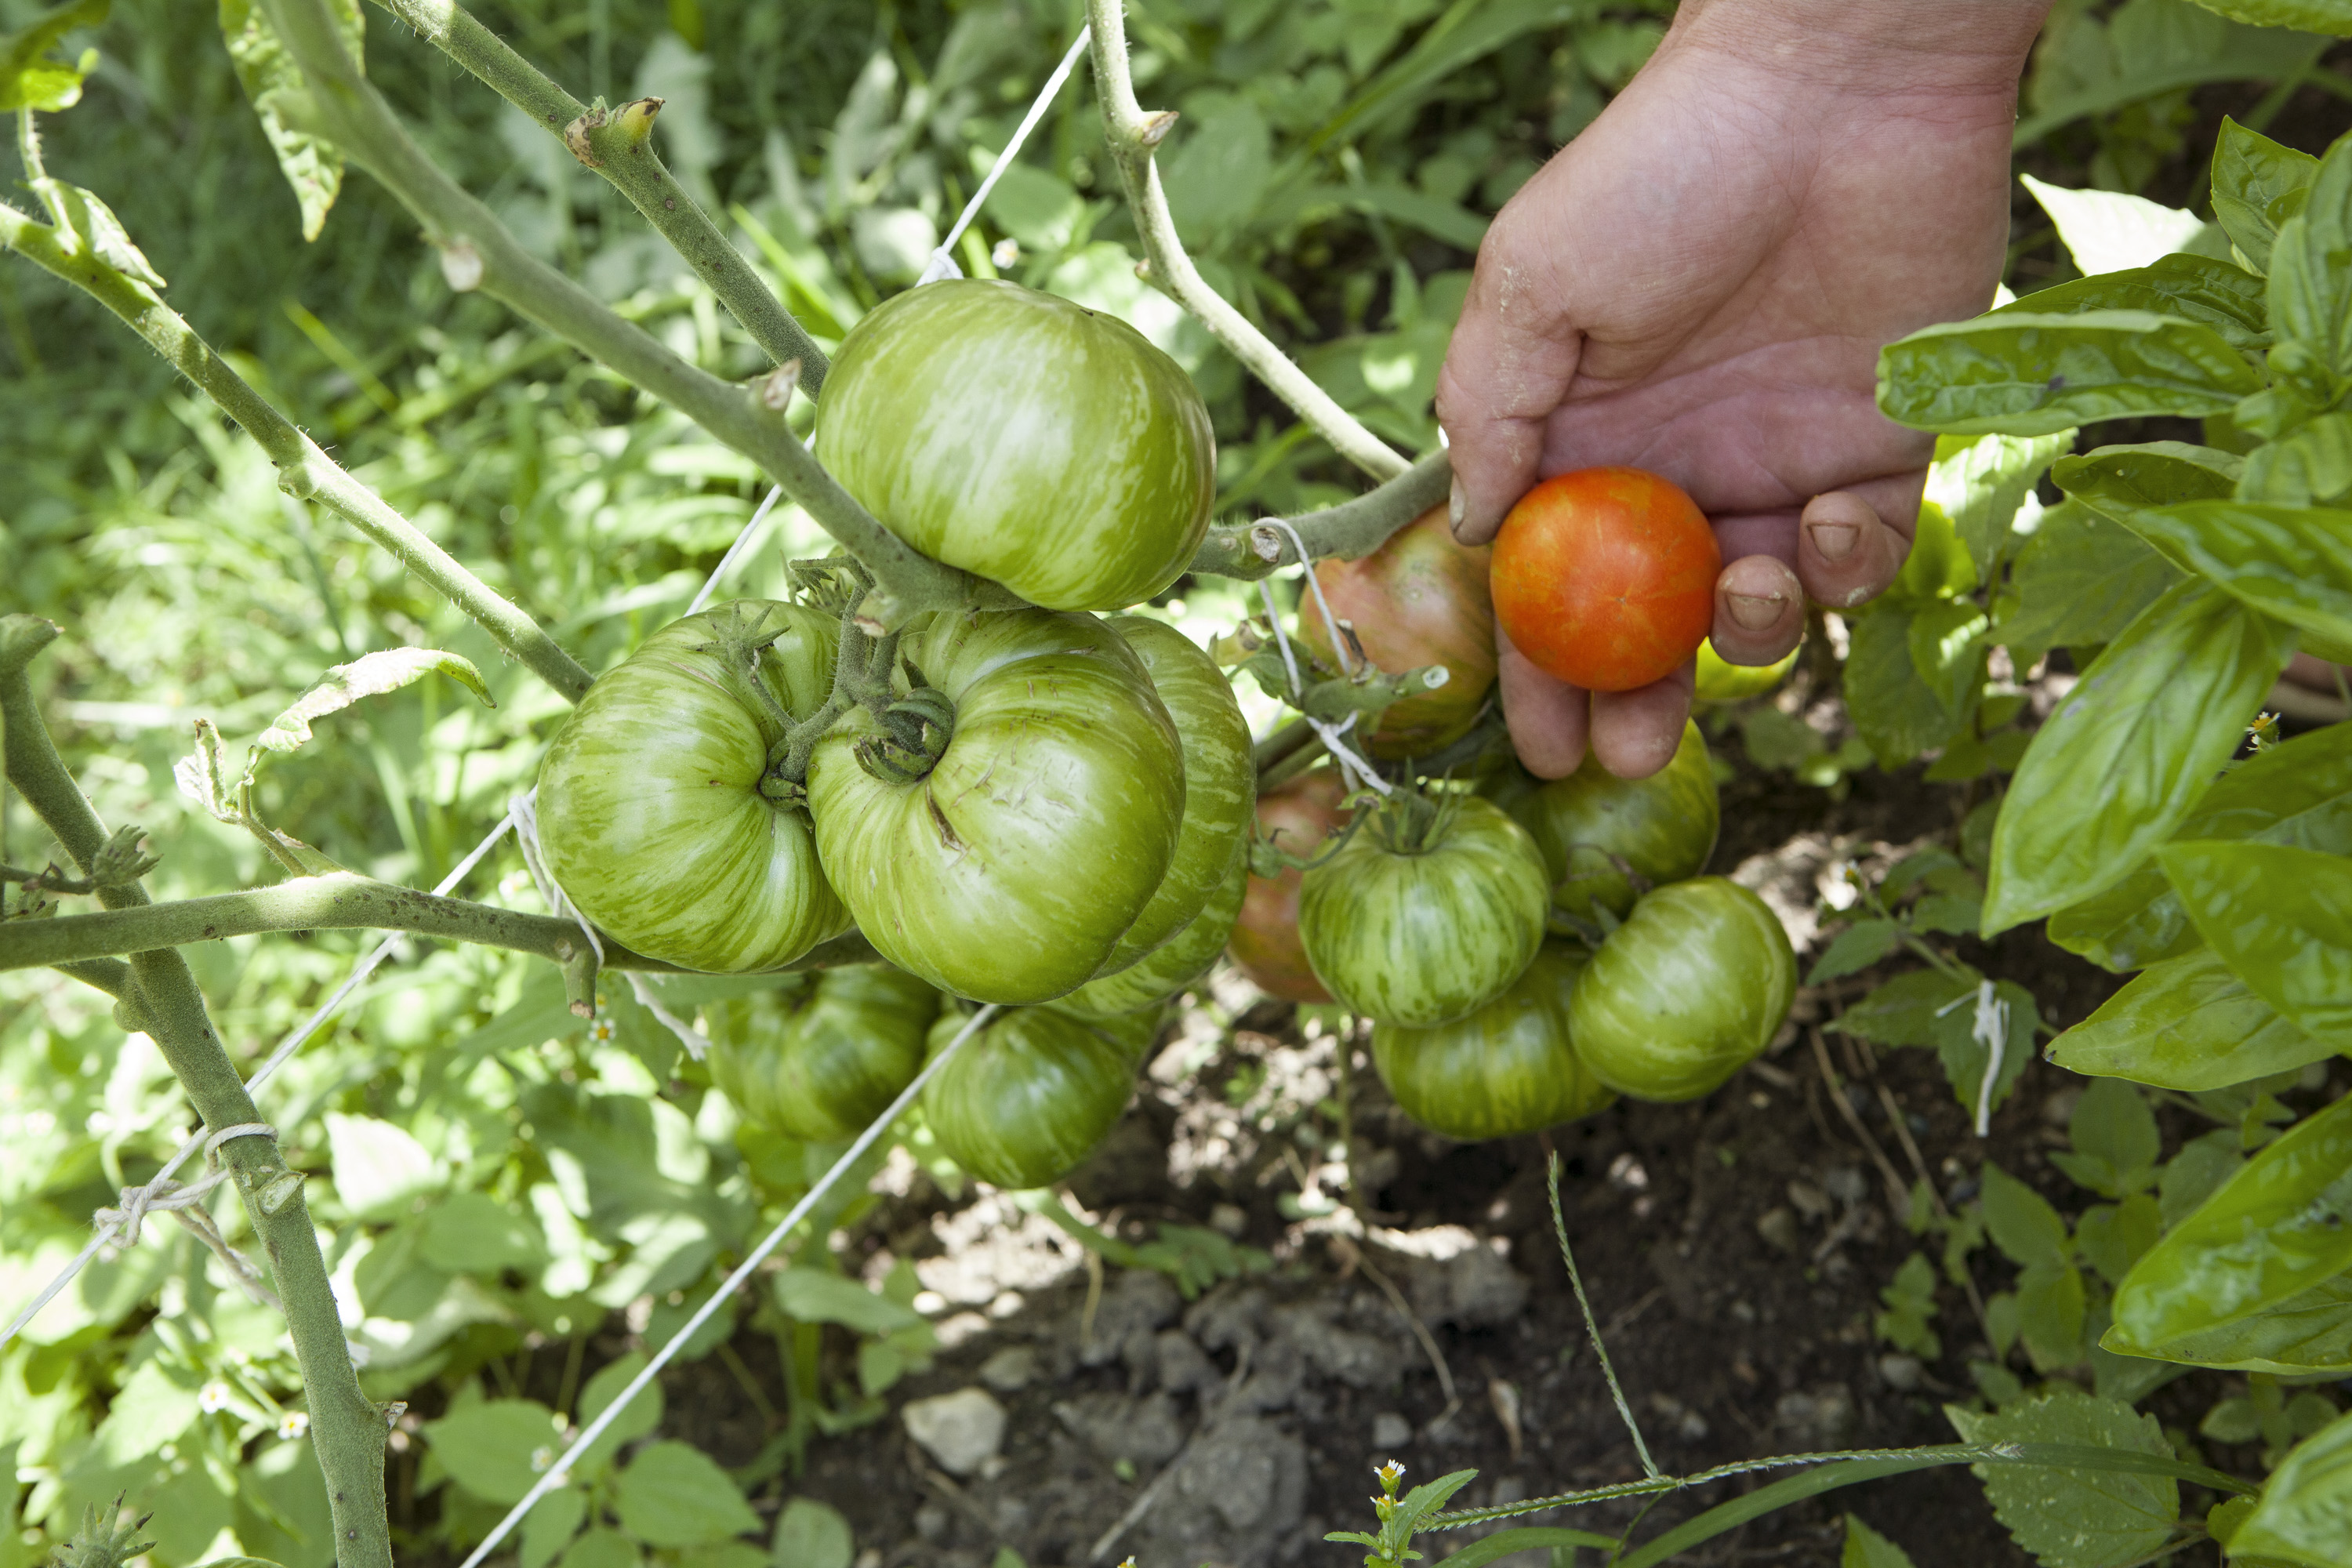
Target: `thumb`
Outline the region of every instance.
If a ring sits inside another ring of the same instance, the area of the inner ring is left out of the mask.
[[[1490,542],[1507,510],[1535,483],[1547,419],[1560,404],[1578,366],[1582,338],[1562,317],[1556,294],[1535,282],[1550,272],[1539,256],[1523,255],[1512,210],[1506,208],[1486,238],[1436,387],[1436,414],[1447,438],[1454,477],[1449,518],[1457,539],[1473,545]]]

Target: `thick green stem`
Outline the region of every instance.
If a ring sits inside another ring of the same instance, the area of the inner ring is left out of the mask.
[[[877,584],[864,607],[864,619],[894,626],[923,611],[972,604],[1013,605],[1021,602],[1003,588],[923,556],[895,536],[834,480],[783,420],[794,375],[782,368],[748,389],[703,372],[523,248],[489,209],[446,175],[415,143],[347,52],[325,0],[263,0],[271,23],[307,78],[319,128],[386,186],[423,226],[428,240],[441,249],[453,286],[482,289],[694,420],[717,439],[751,459],[872,574]]]
[[[1286,520],[1307,546],[1307,559],[1360,558],[1375,551],[1400,529],[1446,500],[1452,476],[1449,456],[1442,447],[1365,495],[1327,510]],[[1263,578],[1302,559],[1287,531],[1263,521],[1253,524],[1219,525],[1211,530],[1189,568],[1194,573],[1252,579]]]
[[[1157,173],[1152,152],[1172,127],[1176,115],[1167,110],[1146,115],[1133,93],[1124,27],[1123,0],[1087,0],[1094,76],[1107,138],[1148,258],[1144,276],[1190,310],[1246,367],[1352,464],[1377,479],[1387,480],[1406,470],[1408,463],[1364,427],[1202,278],[1181,244]]]
[[[583,128],[594,162],[582,161],[622,192],[777,364],[798,359],[803,386],[813,398],[820,389],[829,363],[822,351],[661,163],[649,143],[612,124]],[[589,115],[588,108],[541,73],[454,0],[377,0],[463,68],[571,147],[564,131]]]
[[[593,679],[528,615],[491,589],[326,455],[310,438],[276,410],[147,286],[121,273],[61,233],[0,203],[0,244],[84,290],[126,322],[252,437],[278,468],[281,489],[318,501],[346,520],[466,613],[500,646],[568,699],[577,702]]]
[[[383,1476],[387,1421],[360,1387],[299,1175],[288,1170],[274,1136],[247,1135],[226,1141],[218,1147],[270,1263],[302,1376],[312,1445],[327,1483],[340,1568],[393,1568]],[[110,837],[60,760],[37,710],[26,672],[30,661],[58,633],[54,625],[18,615],[0,622],[0,712],[5,712],[5,773],[75,861],[92,870]],[[216,1131],[263,1121],[210,1022],[202,994],[180,953],[164,950],[138,952],[128,968],[148,1030],[207,1128]],[[110,913],[133,915],[149,906],[144,888],[133,881],[100,889]],[[10,922],[9,930],[54,922]]]

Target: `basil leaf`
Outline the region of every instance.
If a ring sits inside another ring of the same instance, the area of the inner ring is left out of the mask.
[[[2240,1559],[2268,1558],[2300,1563],[2320,1564],[2343,1562],[2347,1521],[2352,1521],[2352,1415],[2340,1417],[2294,1448],[2268,1479],[2254,1510],[2229,1539],[2228,1554]]]
[[[2143,310],[2116,310],[2072,314],[1998,313],[1970,321],[1933,326],[1889,345],[1880,353],[1878,406],[1896,422],[1945,434],[2045,435],[2095,420],[2163,414],[2192,417],[2224,412],[2263,386],[2260,374],[2220,334],[2200,323]]]
[[[2338,413],[2314,417],[2282,438],[2258,447],[2248,458],[2236,491],[2240,500],[2298,505],[2328,504],[2352,495],[2352,413]]]
[[[2272,342],[2264,279],[2229,260],[2177,252],[2145,267],[2080,279],[2032,293],[1990,313],[1992,319],[2007,314],[2076,314],[2093,310],[2130,310],[2153,311],[2200,322],[2239,350],[2265,349]]]
[[[1994,827],[1983,928],[1988,936],[2105,890],[2123,879],[2180,823],[2231,754],[2293,647],[2291,633],[2203,582],[2190,581],[2169,590],[2116,638],[2059,705],[2028,747]]]
[[[2320,160],[2274,142],[2224,117],[2210,171],[2215,217],[2241,253],[2262,273],[2270,270],[2273,243],[2281,225],[2302,210]]]
[[[2113,1077],[2190,1092],[2215,1089],[2296,1068],[2336,1054],[2337,1047],[2314,1038],[2280,1015],[2244,984],[2211,949],[2200,947],[2152,965],[2103,1004],[2089,1018],[2062,1033],[2049,1047],[2050,1060],[2072,1071],[2097,1077]]]
[[[2306,1031],[2340,1047],[2352,1044],[2352,859],[2292,846],[2193,839],[2166,846],[2157,853],[2158,860],[2206,942],[2271,1006]]]
[[[2279,226],[2272,254],[2267,293],[2272,327],[2282,344],[2292,342],[2312,351],[2326,366],[2340,376],[2352,372],[2352,137],[2339,138],[2318,163],[2304,210]]]
[[[2013,521],[2026,496],[2053,460],[2071,449],[2075,433],[2070,429],[2038,437],[1994,436],[1939,438],[1927,481],[1926,499],[1937,504],[1972,562],[1975,581],[1992,581],[1998,561],[2006,553]]]
[[[2153,1350],[2133,1350],[2124,1352],[2183,1364],[2292,1376],[2324,1371],[2352,1371],[2352,1271],[2339,1274],[2222,1327],[2184,1334]],[[2111,1329],[2103,1340],[2103,1346],[2117,1338]]]
[[[2100,645],[2111,640],[2181,576],[2179,570],[2135,534],[2071,498],[2047,510],[2011,563],[2011,597],[2001,600],[2002,612],[1988,637],[2011,650],[2017,668],[2027,668],[2051,647]]]
[[[2117,518],[2178,564],[2199,574],[2252,608],[2340,645],[2352,640],[2352,511],[2232,500],[2197,501],[2131,511]]]
[[[2196,0],[2199,5],[2225,17],[2254,26],[2288,28],[2338,37],[2352,36],[2352,11],[2340,0]]]
[[[2053,482],[2067,494],[2115,521],[2126,522],[2130,514],[2148,508],[2198,500],[2228,498],[2233,494],[2245,468],[2245,459],[2229,452],[2179,442],[2159,442],[2104,447],[2084,455],[2057,458],[2051,470]]]

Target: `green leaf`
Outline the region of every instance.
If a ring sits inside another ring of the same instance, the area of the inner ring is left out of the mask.
[[[2052,460],[2072,449],[2073,430],[2036,437],[1989,437],[1939,438],[1927,482],[1926,496],[1943,514],[1973,563],[1976,581],[1991,580],[1998,559],[2005,555],[2013,521],[2023,501]]]
[[[2080,1273],[2071,1263],[2044,1262],[2022,1269],[2016,1288],[2020,1336],[2037,1372],[2046,1373],[2076,1365],[2083,1361],[2086,1349],[2083,1339],[2087,1303],[2085,1286]]]
[[[1895,579],[1887,591],[1887,596],[1913,603],[1947,599],[1973,591],[1979,580],[1977,567],[1962,540],[1953,518],[1936,499],[1924,500],[1916,521],[1913,543]],[[1950,491],[1965,494],[1965,485],[1956,478]],[[1938,451],[1944,450],[1946,439],[1938,439]],[[1958,450],[1958,438],[1950,438]]]
[[[777,1304],[789,1316],[803,1322],[835,1322],[863,1333],[877,1334],[924,1325],[922,1316],[866,1287],[863,1283],[826,1270],[793,1268],[775,1276],[774,1292]]]
[[[2153,1184],[2155,1168],[2161,1156],[2161,1141],[2155,1117],[2145,1097],[2124,1083],[2109,1079],[2095,1082],[2086,1087],[2069,1121],[2069,1135],[2075,1152],[2102,1161],[2113,1176],[2110,1184],[2097,1189],[2105,1196],[2118,1198],[2142,1191]]]
[[[615,1504],[622,1526],[636,1538],[656,1548],[687,1546],[719,1542],[756,1530],[761,1523],[726,1472],[702,1452],[686,1442],[665,1440],[639,1449],[619,1478]]]
[[[2059,187],[2021,174],[2019,179],[2049,216],[2079,270],[2091,279],[2148,268],[2186,247],[2204,225],[2195,215],[2123,192]]]
[[[120,1469],[149,1458],[184,1435],[200,1415],[200,1398],[194,1373],[176,1373],[157,1360],[148,1360],[130,1373],[110,1403],[106,1416],[92,1437],[80,1463],[92,1468]]]
[[[2063,1264],[2073,1256],[2067,1225],[2044,1198],[1988,1160],[1982,1169],[1982,1200],[1988,1233],[2000,1251],[2019,1265]]]
[[[1901,928],[1895,921],[1884,920],[1862,920],[1844,929],[1827,947],[1807,974],[1804,984],[1809,986],[1859,972],[1879,962],[1899,944]]]
[[[1249,98],[1211,88],[1188,98],[1176,145],[1160,158],[1161,182],[1178,230],[1189,243],[1202,246],[1245,221],[1254,212],[1274,176],[1271,130],[1262,110]]]
[[[1945,731],[1968,722],[1982,689],[1988,650],[1984,635],[1990,621],[1984,610],[1969,599],[1956,598],[1921,606],[1912,617],[1906,633],[1912,667],[1918,679],[1934,696],[1946,721]]]
[[[2098,646],[2112,640],[2166,590],[2182,579],[2179,571],[2137,535],[2070,498],[2045,510],[2036,530],[2021,545],[2012,562],[2011,582],[2013,602],[2000,602],[2000,616],[1988,635],[1990,640],[2011,649],[2022,669],[2051,647]]]
[[[336,1194],[347,1210],[358,1219],[388,1219],[405,1213],[416,1200],[442,1186],[447,1173],[411,1133],[395,1124],[374,1118],[328,1112],[324,1118]]]
[[[471,690],[488,707],[497,707],[485,682],[471,662],[457,655],[432,649],[401,647],[371,653],[349,664],[334,666],[283,711],[259,737],[257,744],[276,752],[292,752],[311,738],[310,721],[348,707],[361,699],[399,689],[435,671],[448,675]]]
[[[2115,9],[2105,25],[2081,12],[2053,18],[2053,34],[2063,20],[2074,23],[2068,34],[2090,46],[2071,50],[2064,69],[2054,71],[2039,60],[2030,88],[2032,112],[2020,121],[2013,134],[2014,148],[2033,146],[2056,128],[2080,117],[2107,114],[2178,89],[2209,82],[2230,80],[2275,80],[2310,66],[2324,40],[2236,24],[2179,0],[2137,0]]]
[[[519,1555],[520,1568],[545,1568],[572,1541],[587,1517],[587,1494],[569,1486],[550,1490],[536,1503],[523,1522]]]
[[[57,226],[60,247],[72,256],[86,256],[126,279],[159,293],[167,283],[143,255],[109,206],[93,193],[51,176],[28,180],[25,184],[39,196]]]
[[[2254,609],[2339,645],[2352,644],[2352,510],[2220,500],[2189,502],[2133,511],[2116,518],[2179,565],[2204,577]]]
[[[2280,440],[2265,443],[2249,455],[2237,493],[2241,500],[2306,506],[2334,503],[2352,494],[2352,413],[2337,413],[2314,417]]]
[[[1937,1044],[1939,1017],[1949,1005],[1971,994],[1977,986],[1973,970],[1964,978],[1955,978],[1935,969],[1924,969],[1899,975],[1880,985],[1830,1023],[1827,1027],[1882,1045],[1927,1047]]]
[[[1882,984],[1827,1026],[1883,1045],[1934,1047],[1960,1106],[1974,1114],[1990,1053],[1975,1037],[1976,1005],[1981,983],[1975,971],[1964,968],[1959,977],[1932,968],[1900,975]],[[2010,981],[1997,985],[1994,998],[2008,1007],[2008,1029],[1992,1103],[1997,1108],[2013,1089],[2032,1057],[2040,1018],[2032,994]]]
[[[1923,329],[1881,351],[1877,399],[1882,411],[1899,423],[1944,434],[2046,435],[2098,420],[2162,415],[2194,417],[2224,412],[2263,385],[2260,375],[2221,334],[2198,322],[2140,310],[2106,310],[2071,315],[2008,312]]]
[[[2281,225],[2302,211],[2320,162],[2316,157],[2281,145],[2224,116],[2219,135],[2211,170],[2211,193],[2217,221],[2259,273],[2270,271],[2273,245]]]
[[[68,108],[79,100],[81,85],[94,61],[88,58],[70,67],[41,58],[68,32],[79,27],[98,26],[107,18],[110,0],[72,0],[37,16],[26,26],[12,34],[0,34],[0,113],[28,108],[47,113]]]
[[[457,1193],[429,1208],[424,1216],[419,1256],[434,1267],[444,1270],[494,1278],[509,1268],[532,1272],[546,1261],[546,1247],[536,1224],[481,1192]]]
[[[2235,748],[2292,647],[2284,629],[2200,581],[2169,590],[2108,646],[2033,737],[1995,826],[1983,929],[1990,935],[2109,889],[2170,835]]]
[[[2163,441],[2099,447],[2087,454],[2058,458],[2052,466],[2052,478],[2060,489],[2112,521],[2130,526],[2130,519],[2148,510],[2179,502],[2231,498],[2243,471],[2245,460],[2226,451],[2179,442]]]
[[[467,1405],[439,1420],[425,1423],[422,1433],[444,1469],[467,1491],[488,1502],[506,1505],[518,1503],[560,1455],[561,1445],[550,1409],[535,1401],[502,1399]]]
[[[1922,670],[1914,661],[1914,627],[1931,611],[1959,605],[1967,615],[1979,614],[1969,601],[1929,601],[1926,606],[1889,595],[1864,609],[1850,621],[1852,642],[1844,677],[1844,697],[1858,734],[1884,767],[1898,766],[1939,743],[1951,734],[1957,722],[1937,687],[1952,684],[1950,670]],[[1963,661],[1971,668],[1985,657],[1980,646],[1971,646]],[[1758,714],[1777,711],[1768,706],[1757,709]],[[1939,646],[1930,645],[1930,656],[1941,652]]]
[[[2089,1470],[1980,1465],[1975,1468],[1998,1517],[2022,1547],[2050,1568],[2105,1568],[2151,1552],[2168,1540],[2179,1514],[2178,1483],[2168,1476]],[[2069,1442],[2168,1458],[2172,1452],[2155,1416],[2135,1413],[2127,1405],[2079,1394],[2053,1392],[1982,1415],[1948,1405],[1945,1414],[1963,1438],[1973,1443]]]
[[[850,1568],[854,1552],[854,1537],[845,1517],[829,1504],[803,1496],[789,1500],[779,1516],[772,1542],[771,1560],[777,1568]]]
[[[598,1476],[623,1446],[654,1432],[662,1421],[666,1402],[658,1380],[648,1384],[593,1444],[567,1458],[567,1467],[585,1480]],[[577,1422],[583,1428],[597,1419],[646,1365],[646,1355],[633,1351],[601,1368],[583,1388],[577,1405]]]
[[[2137,1263],[2116,1291],[2106,1347],[2121,1353],[2166,1356],[2174,1342],[2233,1323],[2305,1291],[2352,1265],[2352,1098],[2337,1101],[2287,1131],[2229,1179]]]
[[[1866,1525],[1850,1512],[1844,1519],[1846,1533],[1839,1568],[1914,1568],[1911,1559],[1901,1548]]]
[[[2352,36],[2352,5],[2344,0],[2195,0],[2198,5],[2232,20],[2262,26],[2288,28],[2342,37]]]
[[[2340,1418],[2294,1448],[2269,1479],[2254,1511],[2229,1539],[2231,1557],[2263,1556],[2316,1568],[2344,1568],[2352,1537],[2352,1414]]]
[[[560,1561],[559,1568],[637,1568],[642,1561],[642,1553],[636,1542],[618,1531],[599,1526],[586,1531],[573,1541]]]
[[[2222,1327],[2185,1334],[2149,1353],[2167,1363],[2284,1376],[2352,1372],[2352,1273],[2344,1273]],[[2105,1339],[2117,1339],[2111,1329]]]
[[[1376,74],[1308,139],[1303,152],[1311,156],[1339,140],[1357,140],[1374,125],[1416,108],[1468,66],[1497,51],[1531,30],[1562,25],[1580,16],[1577,6],[1563,0],[1458,0],[1425,29],[1409,50]],[[1375,11],[1355,15],[1349,21],[1350,28],[1365,28]]]
[[[2336,1054],[2337,1047],[2314,1039],[2254,994],[2212,949],[2201,947],[2155,963],[2104,1003],[2089,1018],[2060,1034],[2049,1047],[2050,1060],[2072,1071],[2188,1091],[2216,1089],[2296,1068]]]
[[[2158,859],[2204,939],[2263,1000],[2310,1035],[2341,1048],[2352,1043],[2352,858],[2281,845],[2193,840],[2165,846]]]
[[[298,202],[305,241],[316,239],[339,193],[343,167],[342,152],[313,128],[318,115],[303,74],[255,0],[220,0],[220,25],[235,70]],[[356,0],[332,0],[328,11],[355,67],[362,61],[364,22]]]
[[[2263,279],[2227,260],[2190,254],[2173,254],[2142,267],[2083,278],[2029,294],[1990,313],[1996,318],[2005,313],[2052,315],[2108,310],[2139,310],[2177,316],[2203,324],[2239,350],[2261,350],[2272,342]]]
[[[2303,211],[2285,220],[2277,230],[2270,264],[2267,293],[2272,325],[2281,343],[2302,344],[2339,377],[2352,373],[2352,137],[2339,138],[2319,162]]]
[[[1447,1555],[1442,1561],[1454,1568],[1481,1568],[1515,1554],[1530,1552],[1588,1549],[1607,1553],[1617,1547],[1618,1540],[1591,1531],[1563,1527],[1521,1527],[1496,1531]]]
[[[2163,1220],[2160,1206],[2152,1195],[2144,1192],[2131,1194],[2120,1203],[2092,1205],[2077,1221],[2075,1241],[2080,1253],[2112,1287],[2127,1275],[2129,1268],[2162,1237]]]

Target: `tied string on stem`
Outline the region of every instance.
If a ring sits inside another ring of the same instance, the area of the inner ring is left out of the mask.
[[[1352,713],[1342,722],[1334,725],[1303,713],[1302,718],[1325,746],[1345,775],[1360,787],[1368,788],[1385,798],[1394,788],[1362,757],[1342,739],[1356,725],[1360,715]],[[1343,676],[1354,673],[1345,637],[1317,578],[1299,533],[1286,520],[1267,519],[1265,523],[1287,532],[1307,568],[1305,578],[1326,626]],[[1304,684],[1272,594],[1270,579],[1260,578],[1258,585],[1296,705],[1304,701]]]
[[[558,918],[570,918],[578,926],[596,957],[599,973],[604,973],[604,952],[594,926],[568,897],[545,862],[537,834],[536,787],[514,795],[509,814],[517,826],[518,839],[528,869],[542,900]],[[711,1041],[691,1024],[667,1009],[653,993],[644,975],[625,970],[634,999],[677,1038],[693,1060],[700,1062],[711,1047]]]
[[[228,1242],[203,1203],[231,1173],[219,1162],[220,1146],[230,1140],[254,1135],[276,1140],[277,1131],[265,1122],[234,1124],[204,1137],[201,1142],[209,1169],[204,1176],[184,1184],[165,1175],[122,1189],[119,1206],[101,1207],[92,1214],[92,1222],[102,1230],[100,1245],[128,1250],[140,1243],[144,1219],[151,1214],[168,1214],[204,1244],[223,1263],[240,1289],[252,1302],[283,1311],[283,1303],[261,1283],[262,1273]]]

